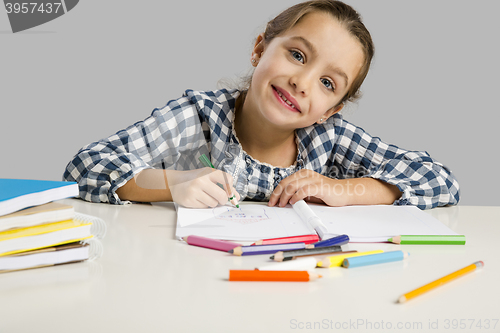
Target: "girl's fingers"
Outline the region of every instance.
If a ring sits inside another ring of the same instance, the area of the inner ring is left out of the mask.
[[[314,171],[307,169],[303,169],[282,180],[271,195],[269,202],[269,207],[278,204],[283,208],[288,203],[294,203],[300,199],[291,199],[300,188],[307,186],[313,186],[306,191],[315,194],[312,196],[318,195],[323,177]],[[296,197],[303,197],[300,194]]]
[[[289,182],[283,183],[284,181],[283,179],[278,186],[275,189],[271,195],[269,201],[268,205],[272,207],[280,203],[282,199],[282,198],[286,197],[286,193],[291,190],[288,183],[291,183]]]
[[[240,201],[241,198],[239,194],[233,186],[232,190],[232,194],[233,194],[235,195],[237,200]]]
[[[294,203],[299,200],[290,201],[293,196],[297,195],[297,192],[301,190],[303,191],[309,187],[313,188],[317,187],[314,185],[315,179],[310,177],[308,178],[302,178],[295,181],[289,183],[284,189],[281,193],[279,200],[279,207],[283,207],[290,202],[290,203]]]
[[[208,185],[210,185],[206,190],[205,188],[205,193],[206,193],[216,200],[218,204],[222,205],[226,204],[228,200],[228,196],[226,191],[218,186],[219,185],[211,183]]]
[[[306,169],[303,169],[283,179],[274,190],[270,197],[268,206],[273,206],[280,202],[282,197],[285,190],[291,190],[290,185],[291,184],[305,178],[309,177],[309,172],[314,172]]]
[[[227,181],[228,189],[230,189],[233,187],[233,177],[229,174],[223,171],[213,169],[214,173],[213,171],[209,176],[211,181],[217,183],[223,184],[225,187]]]
[[[289,203],[293,205],[295,203],[300,200],[308,198],[319,198],[316,200],[320,200],[321,194],[319,186],[313,183],[300,188],[295,192],[291,198],[290,197]]]
[[[195,208],[206,208],[208,207],[213,208],[217,206],[218,205],[218,201],[211,196],[204,192],[203,192],[199,194],[199,195],[196,199],[196,201],[199,205],[199,207],[192,207]]]

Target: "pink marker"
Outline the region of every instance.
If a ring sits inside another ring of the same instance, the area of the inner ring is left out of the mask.
[[[217,240],[199,236],[192,235],[182,238],[190,245],[198,246],[221,251],[227,252],[241,245],[237,243],[226,241],[221,240]]]

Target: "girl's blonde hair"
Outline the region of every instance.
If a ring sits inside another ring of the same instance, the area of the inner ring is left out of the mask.
[[[361,45],[364,53],[364,62],[357,76],[354,80],[348,92],[344,95],[339,104],[349,101],[355,101],[361,96],[360,87],[366,76],[369,70],[372,59],[374,55],[374,45],[370,33],[362,22],[360,15],[350,6],[340,1],[332,0],[314,0],[297,4],[285,10],[267,24],[264,34],[264,45],[268,45],[274,38],[284,33],[293,27],[307,14],[314,12],[326,12],[333,16]],[[250,86],[251,76],[246,81],[246,90]]]

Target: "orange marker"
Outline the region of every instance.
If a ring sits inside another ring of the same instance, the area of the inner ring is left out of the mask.
[[[305,282],[314,280],[323,276],[311,272],[305,271],[261,271],[256,269],[254,270],[230,270],[229,275],[229,281],[288,281]]]
[[[405,294],[398,299],[399,303],[403,303],[428,291],[445,284],[455,279],[484,266],[484,264],[481,260],[466,267],[452,273],[432,282]]]

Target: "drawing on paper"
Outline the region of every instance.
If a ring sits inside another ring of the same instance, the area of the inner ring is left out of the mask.
[[[242,224],[249,224],[271,219],[267,215],[265,208],[251,208],[253,209],[245,208],[236,208],[222,207],[218,207],[213,209],[214,217],[215,219],[222,220],[230,221]]]

